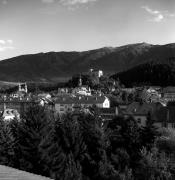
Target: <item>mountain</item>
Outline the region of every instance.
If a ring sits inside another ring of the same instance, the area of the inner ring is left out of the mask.
[[[111,76],[114,79],[120,79],[121,83],[125,85],[127,87],[138,86],[145,85],[160,86],[164,87],[169,86],[175,86],[175,57],[171,58],[168,59],[168,60],[160,62],[155,62],[153,61],[139,65],[126,71],[122,72],[116,74]]]
[[[60,81],[73,75],[79,73],[88,71],[88,69],[93,68],[101,69],[108,73],[113,74],[117,72],[122,72],[134,67],[145,63],[152,62],[166,63],[170,58],[175,57],[175,44],[159,45],[153,45],[145,43],[140,43],[136,44],[132,44],[124,46],[118,47],[106,47],[98,49],[88,51],[80,52],[53,52],[25,55],[20,56],[0,61],[0,81],[10,81],[14,82],[19,81],[44,81],[42,82],[51,81]]]

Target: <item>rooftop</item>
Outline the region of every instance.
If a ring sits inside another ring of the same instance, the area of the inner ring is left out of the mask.
[[[174,86],[171,86],[163,88],[162,92],[165,93],[175,93],[175,87]]]
[[[72,97],[74,96],[70,97],[72,96],[60,96],[62,97],[58,97],[55,99],[55,103],[64,104],[92,104],[103,103],[105,101],[106,97],[104,96],[78,96]]]
[[[163,106],[159,103],[149,103],[149,104],[144,102],[142,103],[138,102],[134,102],[129,105],[128,106],[125,111],[124,114],[131,115],[148,115],[148,113],[154,113],[156,109],[160,108],[161,107]]]

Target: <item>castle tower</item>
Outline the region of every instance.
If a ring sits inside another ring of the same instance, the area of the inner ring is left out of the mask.
[[[18,86],[18,90],[20,93],[21,89],[21,84],[19,82]]]
[[[21,84],[20,82],[18,86],[18,91],[21,92],[26,92],[27,94],[28,90],[27,87],[27,83]]]
[[[78,85],[80,88],[82,86],[82,82],[81,73],[80,75]]]

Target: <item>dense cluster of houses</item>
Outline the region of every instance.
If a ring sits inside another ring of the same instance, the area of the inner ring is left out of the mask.
[[[15,118],[20,119],[20,115],[30,106],[37,104],[45,107],[53,112],[55,116],[60,116],[68,112],[72,113],[76,113],[83,112],[92,114],[92,107],[98,110],[99,117],[104,121],[112,120],[115,116],[122,116],[127,117],[131,116],[135,118],[140,126],[145,126],[148,115],[154,120],[156,127],[164,127],[175,128],[175,87],[168,87],[164,88],[158,87],[146,87],[124,88],[117,89],[117,91],[128,93],[133,93],[137,92],[139,95],[141,100],[137,101],[135,100],[131,102],[123,102],[111,107],[111,103],[110,101],[109,94],[104,94],[100,92],[92,93],[92,90],[88,86],[83,86],[80,79],[79,87],[74,88],[71,91],[65,88],[63,88],[57,92],[57,94],[42,93],[35,95],[28,93],[27,87],[27,83],[20,84],[17,92],[9,95],[5,95],[1,96],[0,101],[0,105],[1,117],[5,120],[9,120]],[[99,77],[103,75],[103,72],[99,71],[95,71],[91,70],[90,72]]]

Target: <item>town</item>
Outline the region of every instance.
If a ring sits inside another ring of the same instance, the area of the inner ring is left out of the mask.
[[[175,32],[175,0],[73,0],[0,0],[0,124],[0,180],[144,180],[175,180]]]
[[[98,110],[99,116],[103,122],[111,120],[116,116],[122,116],[126,117],[133,116],[140,126],[145,126],[148,114],[150,114],[153,120],[155,125],[160,128],[163,127],[171,128],[175,128],[175,123],[173,120],[175,117],[174,111],[175,113],[175,87],[167,87],[163,88],[159,86],[150,86],[136,87],[126,88],[119,84],[119,80],[117,81],[110,79],[105,79],[104,84],[100,88],[100,81],[102,81],[104,77],[103,74],[105,73],[101,70],[96,70],[90,69],[88,74],[95,82],[94,86],[99,87],[95,89],[91,89],[91,87],[86,84],[83,84],[82,75],[79,75],[77,81],[77,86],[73,88],[69,88],[65,87],[57,89],[57,92],[46,92],[32,93],[28,92],[27,83],[19,83],[17,91],[9,94],[1,94],[0,105],[1,115],[4,120],[10,120],[15,118],[20,119],[20,115],[29,107],[35,104],[42,106],[53,113],[55,117],[60,116],[67,113],[72,113],[72,115],[77,115],[82,112],[87,113],[93,114],[94,109]]]
[[[115,79],[102,70],[96,69],[91,69],[83,73],[74,75],[65,83],[60,86],[49,87],[42,89],[35,86],[35,90],[31,90],[30,83],[26,82],[17,83],[10,89],[1,89],[0,108],[1,113],[0,124],[0,167],[2,170],[0,177],[3,176],[15,178],[19,178],[19,175],[24,177],[23,179],[38,175],[37,178],[42,180],[45,176],[52,179],[78,180],[94,180],[98,179],[109,180],[113,179],[124,180],[149,180],[152,176],[157,180],[161,177],[164,180],[173,180],[175,176],[175,159],[174,148],[175,126],[175,87],[143,86],[125,87],[122,83],[119,78]],[[32,176],[27,172],[34,173]],[[9,169],[10,166],[15,169]]]

